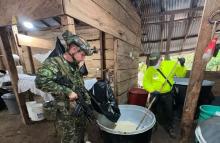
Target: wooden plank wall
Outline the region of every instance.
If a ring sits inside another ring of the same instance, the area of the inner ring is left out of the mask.
[[[138,66],[139,58],[139,48],[138,48],[123,41],[119,39],[117,39],[114,41],[116,57],[115,62],[115,70],[116,94],[118,97],[118,101],[121,105],[122,104],[127,102],[127,98],[128,90],[132,87],[138,86],[137,85]]]

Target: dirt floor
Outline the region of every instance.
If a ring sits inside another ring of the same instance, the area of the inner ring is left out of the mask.
[[[0,142],[3,143],[60,143],[58,137],[57,139],[54,135],[54,128],[52,124],[46,121],[42,122],[35,123],[27,126],[24,125],[21,120],[20,115],[9,115],[6,109],[2,111],[0,111]]]
[[[6,109],[2,111],[0,111],[0,142],[3,143],[60,143],[60,139],[59,138],[55,136],[55,132],[53,124],[51,122],[45,121],[35,122],[34,124],[28,125],[24,125],[21,120],[20,115],[9,115]],[[170,138],[169,137],[163,129],[159,126],[158,125],[158,129],[154,132],[153,131],[152,139],[152,143],[176,143],[177,141]],[[93,126],[89,128],[88,132],[89,136],[89,140],[93,143],[103,143],[103,142],[99,134],[99,129],[96,129],[98,128]]]

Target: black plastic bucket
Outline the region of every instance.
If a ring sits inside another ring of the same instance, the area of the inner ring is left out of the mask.
[[[104,143],[150,143],[151,139],[151,135],[152,129],[151,129],[147,131],[146,132],[134,135],[121,135],[113,134],[103,131],[102,130],[102,134],[104,141]]]
[[[102,132],[104,143],[150,143],[151,139],[151,135],[152,129],[156,121],[154,114],[149,110],[143,107],[134,105],[119,105],[120,113],[121,111],[121,116],[118,121],[118,122],[123,121],[127,121],[132,122],[135,126],[136,128],[140,122],[143,118],[144,115],[147,114],[146,115],[143,121],[138,130],[136,130],[128,132],[122,131],[118,131],[114,130],[114,123],[110,121],[102,115],[99,115],[98,118],[97,122]]]
[[[179,113],[177,114],[181,115],[182,113],[184,102],[185,100],[187,87],[189,82],[189,78],[175,78],[175,87],[177,88],[178,94],[175,98],[176,104],[177,104],[177,108]],[[214,97],[211,93],[212,85],[213,87],[214,83],[213,81],[203,80],[202,86],[201,88],[199,97],[198,102],[196,114],[196,119],[198,115],[199,107],[201,105],[207,105],[211,104],[211,103],[214,98]]]
[[[6,105],[4,101],[1,97],[2,96],[7,93],[9,93],[9,91],[5,89],[0,88],[0,110],[7,108],[6,107]]]

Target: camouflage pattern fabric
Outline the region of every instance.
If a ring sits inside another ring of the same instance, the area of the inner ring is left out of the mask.
[[[84,85],[82,76],[80,74],[78,64],[75,60],[72,64],[68,62],[61,56],[58,57],[53,57],[48,59],[43,63],[42,67],[38,70],[37,75],[35,81],[37,88],[41,89],[43,91],[50,93],[54,96],[56,102],[57,116],[56,122],[58,126],[58,132],[60,136],[61,134],[62,143],[81,143],[83,139],[87,120],[83,114],[79,117],[75,117],[71,116],[71,114],[74,110],[74,106],[69,102],[68,94],[78,88],[83,88],[84,90]],[[88,93],[84,95],[84,99],[87,104],[91,104],[91,101],[89,96]],[[61,67],[59,63],[61,62],[63,63],[62,67],[64,67],[65,66],[68,70],[68,75],[64,73],[66,73]],[[70,75],[72,76],[70,77],[67,76]]]

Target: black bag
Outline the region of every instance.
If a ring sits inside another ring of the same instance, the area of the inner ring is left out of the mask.
[[[85,63],[80,67],[80,69],[79,70],[81,75],[83,76],[87,76],[88,75],[88,71],[86,66]]]
[[[101,81],[97,81],[89,92],[92,100],[91,101],[93,106],[96,111],[102,114],[111,121],[113,122],[117,122],[121,114],[117,103],[113,94],[113,92],[110,85],[108,81],[104,80],[99,80]]]
[[[54,57],[62,55],[65,53],[65,49],[61,42],[60,41],[58,37],[56,43],[55,47],[48,57],[49,58],[50,57]]]

